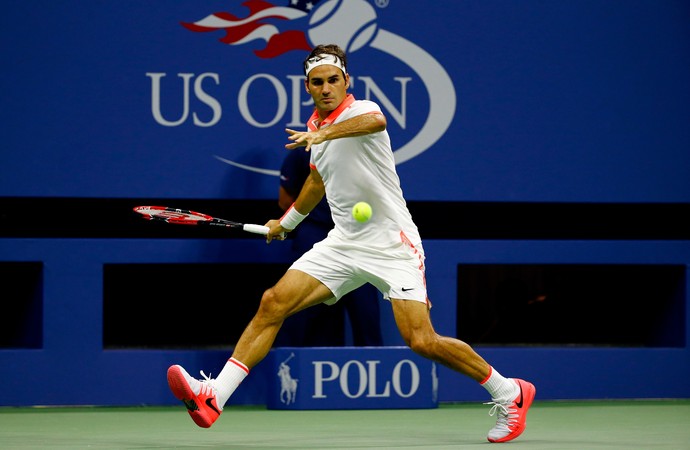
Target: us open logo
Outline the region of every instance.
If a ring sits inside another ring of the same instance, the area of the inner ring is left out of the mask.
[[[307,52],[318,43],[335,43],[345,49],[349,56],[363,50],[394,60],[404,73],[351,75],[351,84],[364,93],[363,98],[377,101],[390,121],[407,132],[408,140],[395,145],[395,160],[398,165],[428,150],[443,136],[454,118],[457,100],[454,85],[444,67],[427,51],[398,34],[379,27],[377,18],[390,6],[386,0],[367,1],[363,0],[286,0],[287,7],[260,0],[237,1],[236,12],[218,12],[180,22],[189,32],[213,34],[221,44],[238,48],[232,51],[247,53],[249,44],[254,48],[263,41],[264,47],[253,51],[257,60],[271,60],[293,50]],[[272,128],[301,128],[314,106],[303,98],[303,73],[286,73],[273,70],[269,72],[258,72],[241,81],[235,98],[240,116],[248,126],[259,129]],[[175,86],[181,86],[182,110],[176,118],[164,113],[161,106],[163,93],[173,95],[167,85],[175,81],[164,72],[147,72],[151,87],[151,109],[154,120],[161,126],[174,127],[190,122],[197,127],[213,127],[222,120],[223,102],[209,93],[203,86],[222,84],[221,74],[213,72],[195,73],[177,73]],[[275,93],[275,111],[270,118],[258,118],[249,92],[259,83]],[[427,99],[428,111],[420,111],[416,105],[414,114],[425,116],[410,129],[408,98],[411,93],[423,92]],[[214,154],[219,161],[253,172],[278,176],[279,169],[237,162],[229,155]],[[204,104],[206,118],[190,109],[190,99],[193,95],[197,104]],[[383,89],[377,77],[392,77],[396,89]],[[298,59],[291,68],[300,66]]]

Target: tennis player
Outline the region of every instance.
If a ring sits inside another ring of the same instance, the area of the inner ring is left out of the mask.
[[[413,351],[475,380],[491,397],[489,414],[498,416],[496,424],[488,433],[489,442],[506,442],[517,438],[525,430],[526,416],[535,396],[535,385],[521,379],[504,377],[465,342],[435,333],[430,317],[431,303],[428,299],[425,278],[425,256],[420,236],[407,208],[396,169],[385,117],[377,103],[357,99],[347,93],[350,83],[345,53],[337,45],[318,45],[304,61],[305,87],[315,103],[315,111],[309,119],[306,131],[286,130],[289,142],[285,148],[311,152],[311,172],[295,202],[280,219],[270,220],[266,223],[270,230],[266,240],[282,239],[281,234],[295,229],[326,194],[335,226],[327,237],[297,259],[275,285],[264,292],[257,312],[243,332],[232,354],[217,378],[213,379],[201,372],[202,380],[191,377],[179,364],[168,368],[168,381],[173,394],[186,405],[189,414],[197,425],[208,428],[218,419],[228,399],[253,368],[268,354],[284,320],[303,309],[322,303],[334,303],[347,293],[366,283],[376,286],[391,304],[396,323],[405,342]],[[369,221],[361,223],[352,218],[351,209],[359,201],[366,201],[372,206],[373,214]]]

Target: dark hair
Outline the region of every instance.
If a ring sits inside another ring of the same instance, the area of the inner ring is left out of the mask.
[[[304,61],[303,65],[305,76],[309,61],[317,57],[322,54],[327,54],[332,55],[339,59],[342,63],[345,70],[344,76],[347,71],[347,58],[345,53],[338,45],[334,44],[320,44],[313,48],[311,52]]]

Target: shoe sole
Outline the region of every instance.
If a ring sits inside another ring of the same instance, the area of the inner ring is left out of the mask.
[[[167,376],[168,383],[172,392],[177,399],[184,402],[186,400],[193,400],[195,396],[178,366],[172,366],[168,369]]]

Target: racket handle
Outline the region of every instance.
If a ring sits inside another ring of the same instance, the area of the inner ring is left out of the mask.
[[[266,226],[254,224],[244,224],[243,226],[243,230],[252,233],[258,234],[267,235],[270,229]]]

